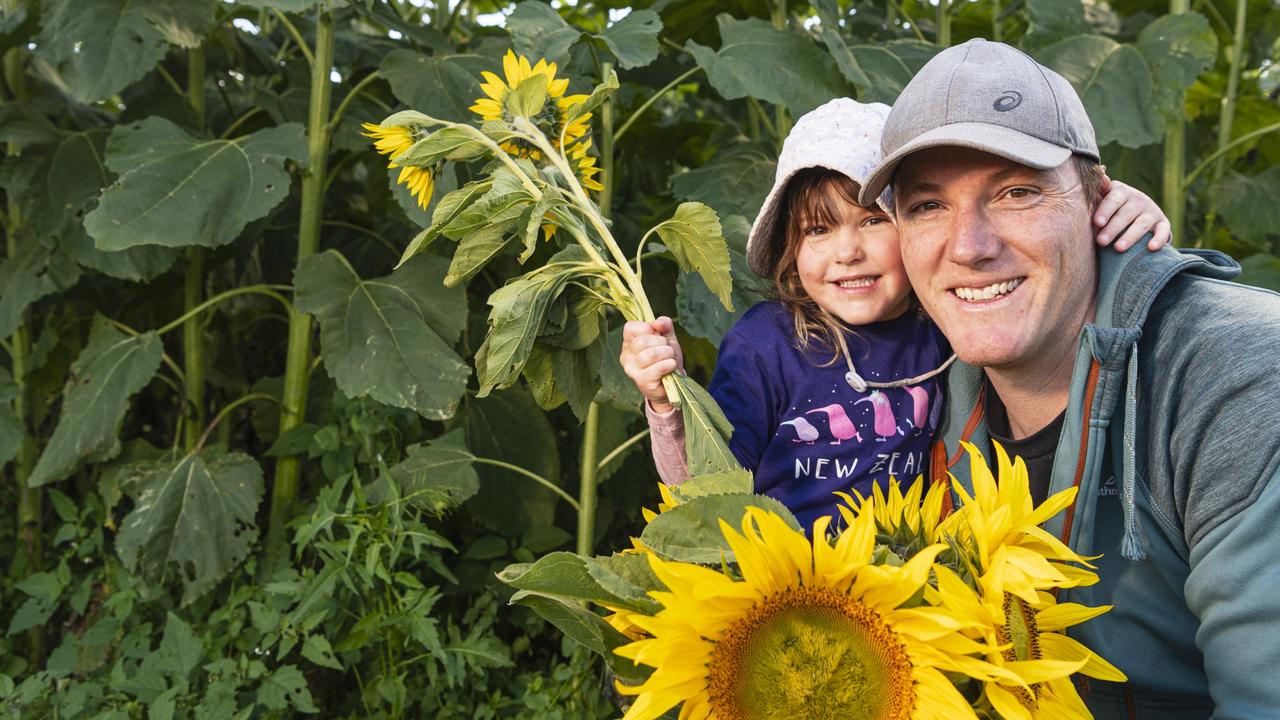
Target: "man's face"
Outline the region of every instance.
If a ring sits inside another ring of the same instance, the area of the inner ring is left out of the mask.
[[[1074,356],[1076,342],[1083,325],[1092,319],[1096,273],[1090,213],[1077,171],[1070,160],[1056,169],[1043,171],[969,148],[947,147],[917,151],[900,165],[894,181],[896,213],[905,268],[923,305],[944,332],[959,357],[970,364],[997,369],[1033,368]]]

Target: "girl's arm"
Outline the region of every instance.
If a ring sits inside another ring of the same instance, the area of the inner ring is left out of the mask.
[[[1097,229],[1094,237],[1099,245],[1113,244],[1116,252],[1124,252],[1149,232],[1153,235],[1146,245],[1151,252],[1158,250],[1171,241],[1171,224],[1154,200],[1136,188],[1119,181],[1114,181],[1104,174],[1103,187],[1104,196],[1094,214],[1093,220]]]
[[[646,399],[645,404],[646,415],[650,429],[650,439],[652,454],[660,479],[668,486],[678,485],[690,478],[685,447],[685,431],[681,409],[673,407],[666,413],[658,413]]]
[[[678,485],[689,477],[684,446],[684,425],[681,411],[669,403],[661,381],[664,376],[682,368],[682,356],[671,319],[664,316],[652,322],[632,321],[624,325],[622,349],[619,360],[624,371],[634,383],[644,398],[645,411],[651,432],[650,441],[656,468],[662,481],[669,486]]]

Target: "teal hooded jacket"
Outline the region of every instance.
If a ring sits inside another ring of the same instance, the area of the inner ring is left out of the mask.
[[[1076,504],[1044,525],[1082,556],[1094,556],[1100,583],[1063,592],[1058,600],[1114,607],[1109,613],[1070,629],[1069,634],[1127,673],[1126,684],[1079,680],[1082,697],[1099,720],[1280,719],[1280,489],[1280,294],[1232,283],[1240,267],[1221,253],[1163,250],[1150,254],[1140,243],[1125,253],[1099,252],[1095,321],[1085,326],[1079,340],[1066,414],[1053,465],[1050,494],[1077,486]],[[947,418],[931,453],[931,479],[946,482],[948,470],[965,488],[971,488],[960,440],[969,440],[993,458],[983,415],[982,370],[959,362],[950,370]]]

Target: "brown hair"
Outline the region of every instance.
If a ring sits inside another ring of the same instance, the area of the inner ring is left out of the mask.
[[[782,254],[773,267],[772,276],[776,298],[792,313],[798,347],[804,351],[815,341],[833,355],[823,366],[834,364],[839,358],[844,334],[849,327],[818,305],[803,289],[796,262],[805,227],[813,223],[836,225],[843,221],[845,204],[857,204],[859,185],[844,174],[824,168],[815,167],[800,170],[788,182],[782,201]]]
[[[1071,160],[1078,174],[1085,196],[1087,207],[1091,214],[1096,209],[1103,195],[1102,191],[1105,168],[1092,158],[1078,154],[1073,154]]]

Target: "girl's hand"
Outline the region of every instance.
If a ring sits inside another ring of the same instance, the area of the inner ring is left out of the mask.
[[[1113,244],[1116,252],[1124,252],[1148,232],[1153,232],[1153,237],[1147,243],[1148,250],[1157,251],[1171,241],[1171,224],[1154,200],[1135,188],[1119,181],[1114,181],[1104,174],[1103,187],[1104,196],[1094,214],[1093,221],[1098,229],[1095,234],[1096,242],[1102,246]]]
[[[663,315],[652,322],[638,321],[629,321],[624,326],[620,364],[656,413],[666,413],[672,409],[662,382],[663,377],[678,370],[683,371],[682,354],[674,330],[672,319]]]

